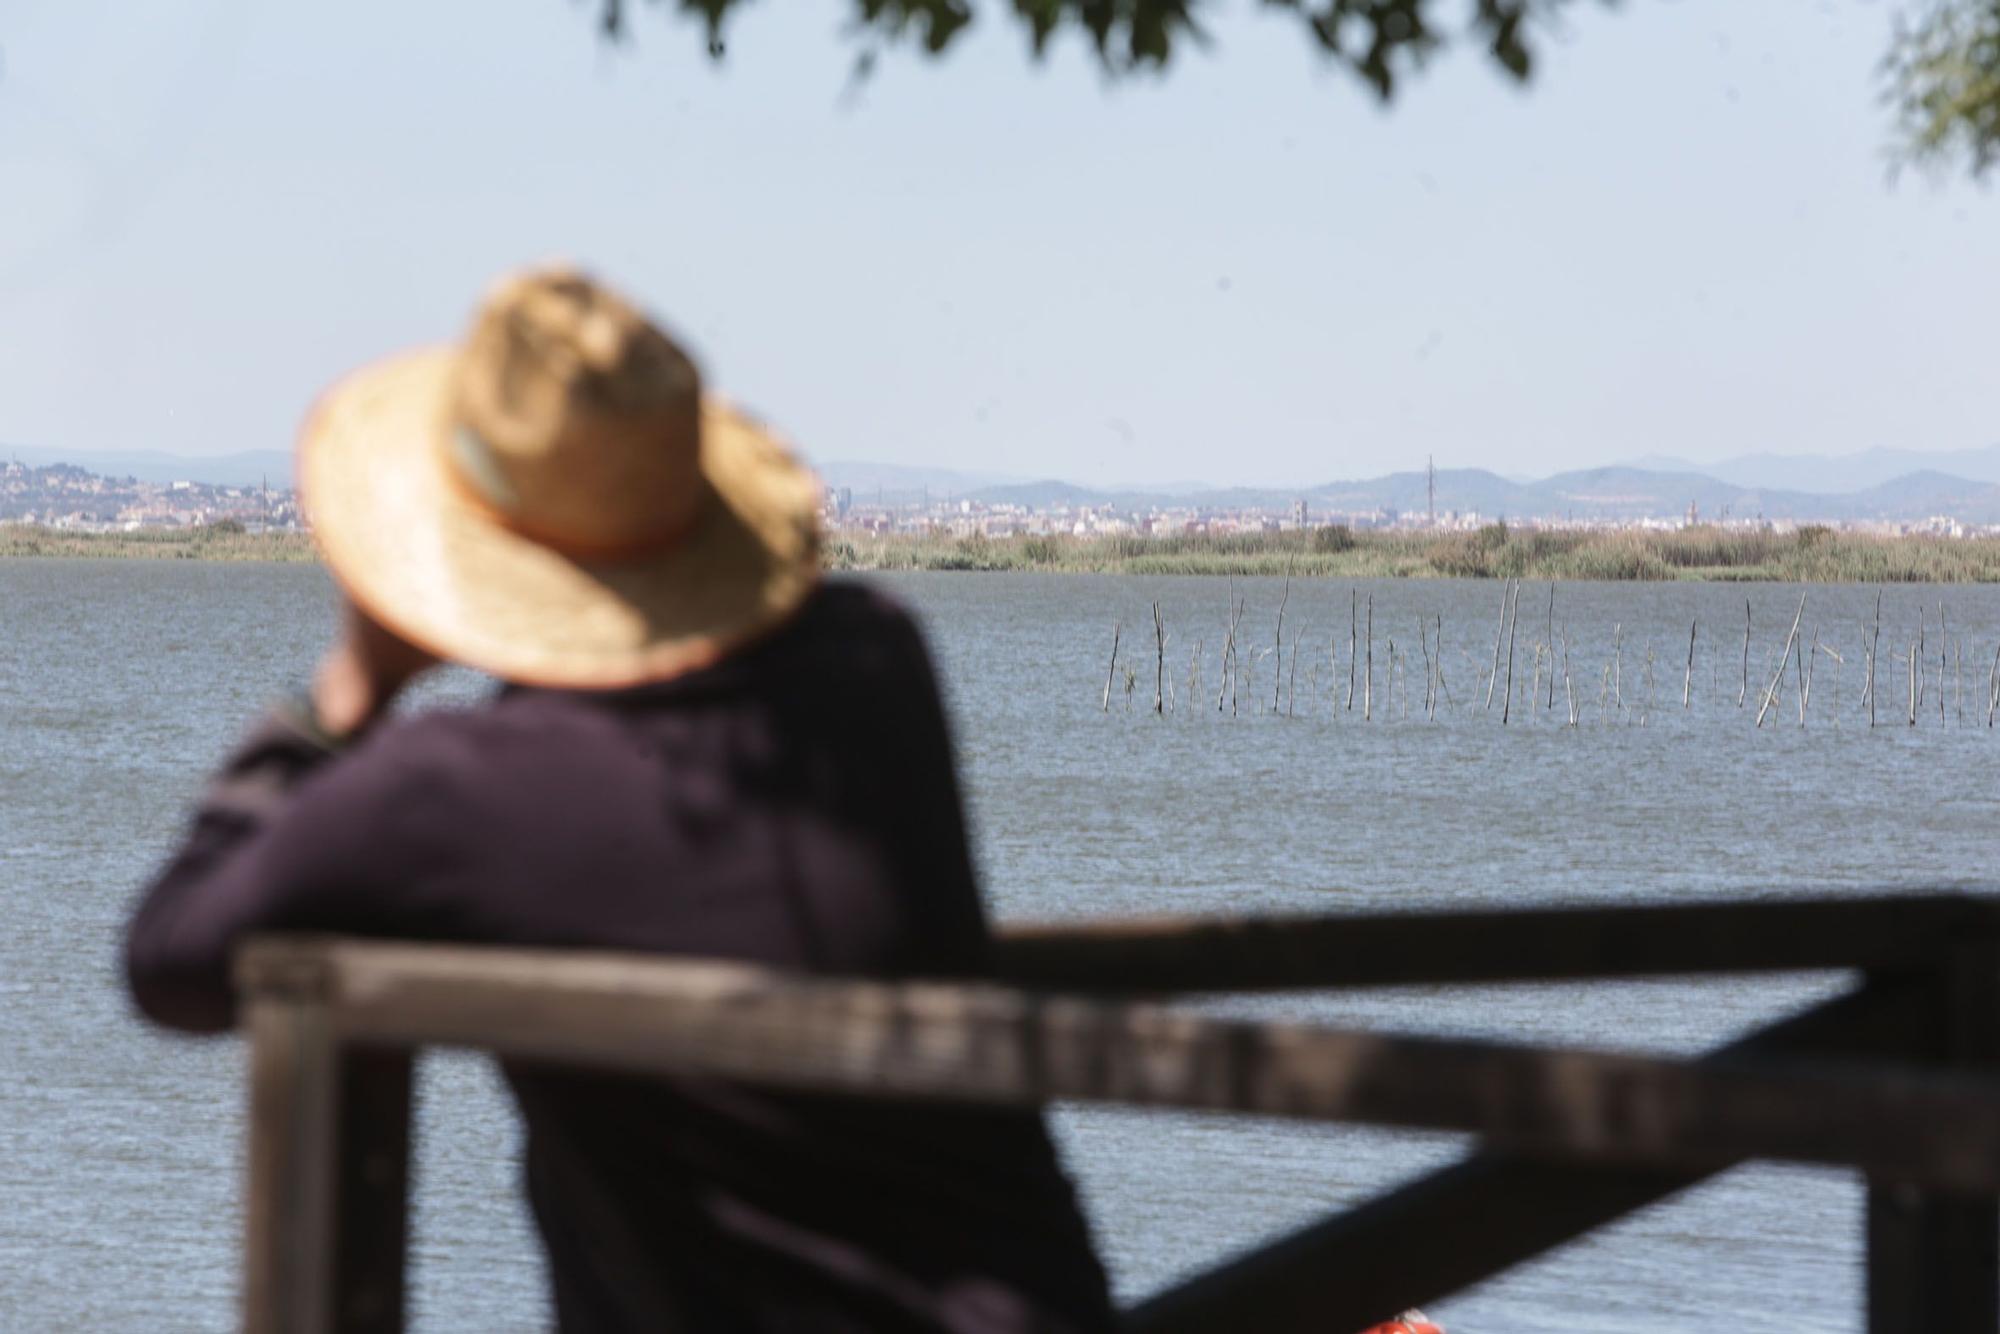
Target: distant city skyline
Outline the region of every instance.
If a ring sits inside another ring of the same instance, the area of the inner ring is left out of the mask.
[[[1746,6],[1711,0],[1570,10],[1529,89],[1510,88],[1474,52],[1447,53],[1386,112],[1307,55],[1288,21],[1216,8],[1212,54],[1192,51],[1165,76],[1110,88],[1075,45],[1036,67],[996,16],[942,63],[894,52],[859,86],[837,16],[752,7],[733,26],[727,60],[710,64],[692,27],[641,6],[628,49],[604,49],[577,5],[523,0],[465,16],[375,2],[272,10],[233,0],[119,11],[30,0],[1,19],[0,445],[88,457],[114,449],[202,455],[285,449],[316,391],[349,367],[404,345],[453,337],[492,274],[538,256],[571,255],[630,288],[691,342],[718,385],[770,415],[816,463],[855,459],[1103,485],[1308,485],[1437,465],[1530,477],[1661,454],[1701,464],[1757,453],[1842,455],[1882,446],[1951,452],[2000,444],[1987,311],[2000,273],[2000,197],[1963,182],[1889,181],[1876,72],[1896,5]]]

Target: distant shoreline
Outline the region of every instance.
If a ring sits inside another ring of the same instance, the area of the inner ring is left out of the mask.
[[[1473,531],[1353,530],[1338,526],[1275,532],[1096,537],[1026,536],[999,538],[895,535],[880,537],[836,531],[825,540],[827,568],[857,571],[942,570],[1116,574],[1365,578],[1517,578],[1533,580],[2000,583],[2000,538],[1885,537],[1812,526],[1785,533],[1705,526],[1671,530],[1535,530],[1495,524]]]
[[[835,571],[1028,572],[1131,575],[1282,576],[1333,578],[1517,578],[1533,580],[1838,582],[1842,583],[2000,583],[2000,538],[1881,537],[1813,527],[1785,533],[1702,527],[1675,530],[1561,531],[1510,529],[1498,524],[1472,532],[1353,531],[1340,527],[1278,532],[1108,537],[1030,536],[997,538],[830,533],[824,541],[825,567]],[[310,536],[299,531],[252,533],[221,526],[119,533],[86,533],[21,525],[0,525],[0,556],[306,562],[318,559]]]
[[[0,557],[48,557],[192,560],[242,562],[264,561],[302,563],[318,559],[311,537],[300,531],[246,532],[240,525],[226,523],[175,529],[145,529],[129,532],[84,532],[21,524],[0,524]]]

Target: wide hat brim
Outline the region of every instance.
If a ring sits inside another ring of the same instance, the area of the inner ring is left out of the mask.
[[[703,399],[700,468],[705,492],[691,525],[658,550],[603,559],[566,553],[511,529],[450,473],[442,437],[453,428],[454,350],[443,348],[412,353],[359,371],[327,393],[309,420],[298,444],[301,500],[321,550],[338,582],[360,607],[392,631],[433,654],[519,683],[567,688],[612,689],[668,679],[709,664],[782,624],[801,605],[819,578],[818,528],[819,482],[779,440],[742,412],[713,396]]]

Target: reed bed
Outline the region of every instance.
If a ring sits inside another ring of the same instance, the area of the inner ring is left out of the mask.
[[[830,535],[823,561],[832,570],[1028,571],[1146,575],[1281,576],[1308,578],[1466,578],[1541,581],[1732,580],[1821,583],[1950,584],[2000,581],[2000,538],[1880,537],[1811,527],[1788,533],[1700,527],[1669,531],[1582,532],[1510,529],[1499,524],[1465,533],[1376,532],[1333,527],[1291,532],[1087,537],[1056,536],[988,537]],[[94,534],[19,524],[0,524],[0,557],[40,556],[241,561],[308,561],[317,558],[309,535],[295,532],[248,533],[230,522],[186,529]]]
[[[247,533],[240,524],[226,522],[182,529],[153,529],[114,533],[91,533],[20,524],[0,524],[0,557],[50,557],[304,562],[317,559],[310,536],[297,532]]]
[[[1288,532],[1085,537],[1058,536],[986,537],[833,535],[826,545],[826,565],[835,570],[936,570],[1239,576],[1282,575],[1328,578],[1473,578],[1547,580],[1740,580],[1837,583],[1964,583],[2000,581],[2000,538],[1883,537],[1811,527],[1788,533],[1704,527],[1667,531],[1633,530],[1601,532],[1510,529],[1497,523],[1476,531],[1457,533],[1379,532],[1332,527]]]

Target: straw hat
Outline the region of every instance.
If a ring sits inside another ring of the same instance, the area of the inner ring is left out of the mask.
[[[689,356],[624,300],[576,271],[551,269],[513,275],[492,291],[461,346],[420,351],[363,369],[329,390],[307,422],[299,445],[301,498],[327,562],[351,598],[384,625],[439,656],[524,684],[609,689],[663,679],[703,666],[780,623],[801,604],[818,578],[818,482],[763,425],[704,391]]]

